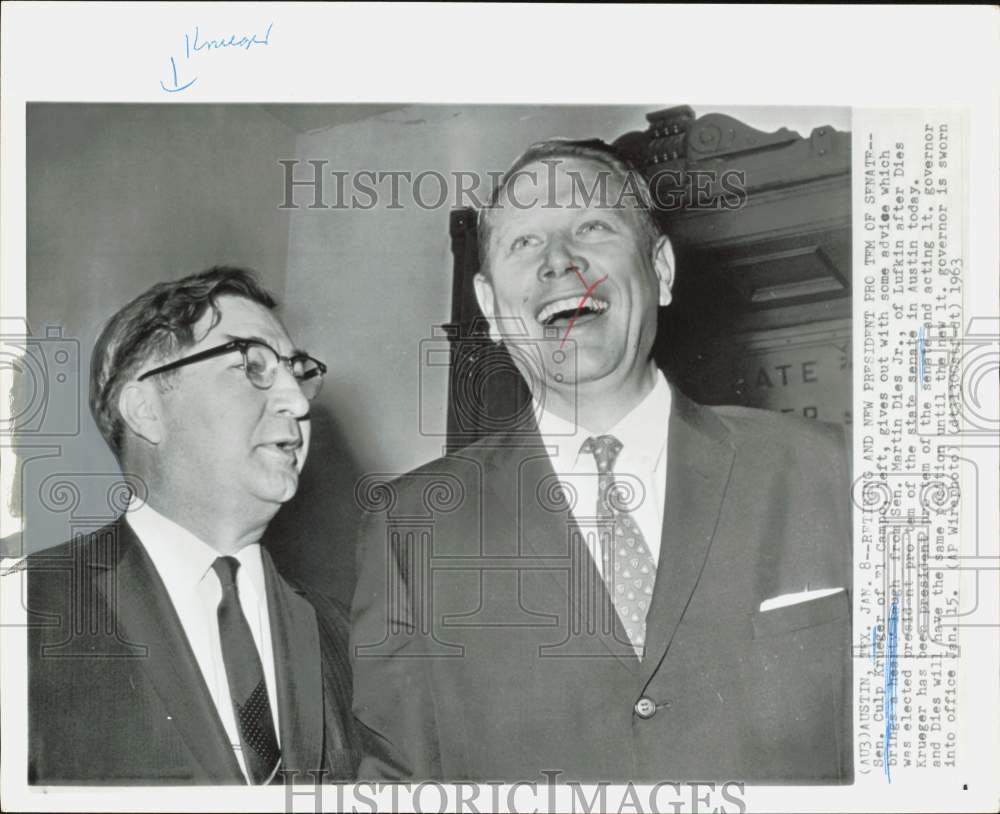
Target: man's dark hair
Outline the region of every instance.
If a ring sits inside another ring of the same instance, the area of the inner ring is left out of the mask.
[[[627,190],[633,204],[631,208],[635,214],[641,235],[647,240],[650,250],[661,232],[652,213],[653,203],[647,180],[633,164],[610,145],[598,139],[580,140],[553,138],[533,144],[515,160],[493,191],[488,202],[478,213],[477,231],[480,271],[488,276],[489,243],[494,212],[502,207],[501,196],[526,166],[535,163],[574,159],[591,161],[600,165]]]
[[[121,458],[126,428],[118,409],[118,398],[123,386],[135,376],[142,365],[167,358],[196,343],[192,328],[210,308],[213,312],[213,327],[220,318],[216,299],[225,295],[242,297],[270,309],[277,307],[276,299],[260,285],[252,271],[240,267],[217,266],[173,281],[158,283],[117,311],[105,324],[95,344],[91,361],[89,405],[97,426],[116,457]]]

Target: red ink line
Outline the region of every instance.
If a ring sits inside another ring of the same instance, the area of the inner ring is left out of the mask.
[[[563,347],[577,318],[596,287],[607,279],[607,275],[605,275],[588,287],[578,268],[572,265],[573,270],[586,290],[583,296],[579,302],[575,313],[571,318],[566,332],[560,345],[560,349]]]

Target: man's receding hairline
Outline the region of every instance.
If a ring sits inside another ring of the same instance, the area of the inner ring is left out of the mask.
[[[491,281],[490,256],[495,237],[492,219],[495,215],[494,210],[505,208],[500,203],[508,194],[507,189],[526,170],[537,164],[548,169],[552,162],[590,164],[600,172],[607,171],[618,177],[623,193],[620,197],[623,201],[626,191],[633,200],[631,208],[636,210],[632,216],[637,230],[636,237],[647,244],[646,248],[654,252],[658,240],[663,233],[653,211],[653,202],[649,192],[647,179],[639,168],[626,156],[619,153],[614,147],[598,139],[573,139],[551,138],[534,143],[520,153],[499,180],[486,204],[477,211],[476,231],[479,271],[487,281]],[[574,179],[574,189],[579,189]]]
[[[629,170],[623,173],[607,163],[594,156],[569,154],[564,156],[540,156],[510,171],[504,176],[502,184],[498,188],[494,202],[498,202],[501,196],[505,195],[508,189],[522,179],[534,175],[533,183],[538,183],[538,172],[529,169],[539,164],[542,169],[542,177],[547,181],[551,176],[551,166],[554,161],[559,165],[571,163],[575,163],[594,167],[598,175],[605,174],[618,179],[622,187],[625,183],[625,177],[631,172],[639,172],[635,170]],[[571,177],[579,177],[580,171],[557,166],[556,171],[561,171]],[[489,206],[484,208],[487,211],[495,207]]]
[[[595,156],[570,154],[563,156],[540,156],[510,171],[491,198],[490,205],[480,210],[479,217],[484,220],[484,232],[488,240],[485,248],[488,252],[498,233],[494,219],[503,211],[525,212],[536,208],[550,197],[534,199],[530,207],[513,205],[509,190],[525,177],[525,183],[532,183],[539,186],[550,178],[548,162],[555,160],[564,163],[574,162],[592,167],[597,176],[611,177],[619,185],[617,190],[598,190],[594,197],[598,199],[597,205],[577,201],[576,192],[585,193],[590,191],[585,182],[580,181],[580,171],[561,167],[556,168],[570,178],[573,185],[572,205],[554,207],[572,209],[605,211],[614,213],[631,212],[629,218],[642,236],[648,237],[650,246],[654,246],[661,232],[648,208],[641,205],[639,196],[633,191],[634,185],[646,183],[639,170],[624,165],[625,169],[619,169]],[[544,173],[544,181],[532,180],[527,176],[538,173],[528,170],[538,165]],[[645,219],[651,220],[654,231],[650,233]],[[613,205],[607,201],[619,193],[615,199],[617,203]],[[488,277],[488,269],[484,263],[483,273]]]
[[[159,360],[166,360],[201,341],[218,323],[222,315],[217,302],[224,297],[247,300],[270,312],[277,310],[278,302],[249,268],[227,265],[216,266],[172,280],[162,281],[146,289],[112,314],[102,328],[95,343],[90,368],[88,403],[98,428],[114,454],[120,459],[127,436],[126,428],[117,407],[117,396],[128,381],[138,375],[143,368]],[[211,321],[204,336],[196,338],[193,326],[209,313]],[[163,384],[170,376],[159,377],[158,384]]]

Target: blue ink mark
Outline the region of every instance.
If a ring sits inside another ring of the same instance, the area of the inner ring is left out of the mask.
[[[925,333],[925,325],[920,325],[918,333],[918,374],[921,385],[924,383],[925,363],[925,346],[926,342]]]
[[[172,69],[173,83],[173,87],[169,88],[165,86],[162,80],[160,82],[161,88],[168,93],[173,93],[185,90],[197,81],[197,77],[183,85],[179,85],[177,74],[176,64],[174,58],[170,56],[170,61]]]
[[[891,769],[890,764],[892,736],[896,728],[895,715],[897,672],[897,644],[898,612],[897,601],[894,599],[891,606],[886,635],[886,659],[884,669],[884,715],[885,721],[884,744],[884,770],[887,780],[891,784]]]
[[[247,52],[253,45],[266,46],[270,45],[270,36],[273,26],[273,22],[268,24],[261,40],[256,33],[249,35],[243,35],[239,37],[235,34],[214,39],[200,40],[200,26],[195,26],[193,40],[189,33],[184,33],[184,58],[186,62],[192,59],[192,53],[196,56],[201,52],[206,52],[223,49],[239,48]],[[170,57],[172,82],[169,86],[162,79],[160,83],[161,89],[169,93],[174,93],[186,90],[196,82],[198,77],[182,84],[178,77],[177,64],[174,57]]]
[[[233,47],[241,47],[248,51],[254,45],[269,45],[269,39],[273,24],[273,22],[268,25],[263,40],[258,40],[256,33],[251,37],[244,36],[237,40],[235,34],[231,35],[228,40],[224,38],[220,38],[216,40],[209,40],[199,43],[199,27],[195,26],[195,33],[193,49],[196,52],[206,49],[210,50]]]

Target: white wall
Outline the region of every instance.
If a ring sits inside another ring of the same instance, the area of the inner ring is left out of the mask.
[[[273,156],[292,153],[296,132],[255,106],[33,104],[27,110],[27,320],[34,335],[44,335],[46,326],[58,326],[80,356],[68,382],[51,392],[46,419],[49,428],[63,429],[75,420],[80,431],[73,435],[34,434],[21,440],[46,449],[21,449],[21,458],[52,453],[24,464],[19,489],[26,516],[24,550],[32,551],[59,543],[83,523],[97,523],[113,514],[105,498],[105,485],[117,471],[117,464],[91,420],[87,403],[87,379],[91,350],[103,322],[120,307],[154,283],[227,262],[256,268],[269,288],[283,295],[288,244],[288,214],[278,210],[273,191],[281,179]],[[42,485],[59,473],[67,475],[82,493],[77,508],[58,503]]]

